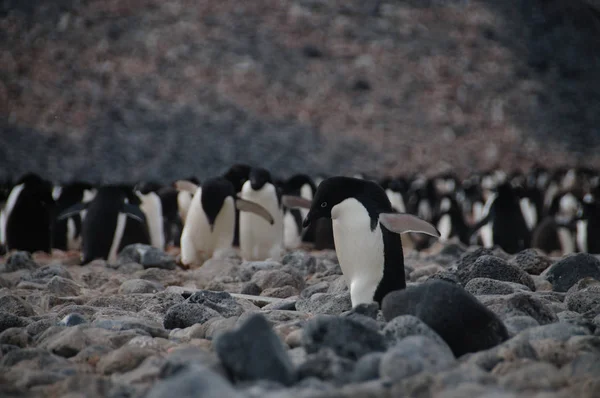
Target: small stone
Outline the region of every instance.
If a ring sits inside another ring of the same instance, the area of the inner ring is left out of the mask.
[[[270,288],[275,288],[287,286],[295,287],[299,292],[306,286],[303,278],[300,275],[286,272],[282,270],[261,270],[254,274],[251,280],[253,282],[263,290]]]
[[[600,378],[600,354],[596,352],[597,353],[583,353],[578,356],[572,361],[561,369],[561,372],[573,383],[590,378],[596,379]]]
[[[34,337],[38,335],[57,323],[57,319],[54,317],[42,319],[38,321],[32,322],[26,326],[25,330],[29,336]]]
[[[117,260],[119,264],[123,264],[131,262],[138,263],[144,266],[144,268],[158,268],[168,270],[173,270],[177,268],[176,261],[174,257],[155,247],[143,244],[133,244],[125,247],[119,253]]]
[[[23,348],[27,347],[29,343],[30,337],[23,328],[13,327],[14,328],[9,328],[0,333],[0,344],[12,345]]]
[[[551,339],[564,342],[574,336],[582,336],[589,335],[590,331],[586,328],[580,326],[564,323],[557,322],[552,324],[544,325],[527,329],[517,335],[516,338],[524,339],[531,342],[537,340]]]
[[[533,318],[529,316],[515,316],[504,319],[504,323],[511,337],[518,334],[524,330],[534,327],[539,326],[539,323]]]
[[[556,391],[567,386],[568,381],[560,371],[554,366],[548,363],[540,362],[542,363],[531,363],[526,365],[511,373],[499,378],[499,385],[511,390],[520,392],[531,391]]]
[[[517,283],[526,286],[532,291],[536,288],[531,276],[519,268],[498,257],[486,255],[480,257],[467,267],[457,268],[457,274],[463,284],[475,278],[487,278],[501,281]]]
[[[70,327],[75,326],[81,324],[87,323],[87,320],[81,315],[77,313],[71,313],[73,314],[66,315],[57,325]]]
[[[236,380],[272,380],[289,386],[295,379],[294,369],[281,341],[273,331],[265,317],[260,314],[254,314],[245,321],[238,329],[220,334],[214,342],[214,348],[222,362]]]
[[[103,374],[108,375],[115,373],[122,373],[130,371],[134,369],[145,359],[154,353],[152,350],[136,347],[128,346],[124,346],[111,352],[100,359],[96,367],[98,371]]]
[[[6,295],[0,297],[0,307],[4,313],[7,313],[15,316],[24,317],[29,317],[35,315],[35,313],[31,305],[21,298],[15,295],[6,294]]]
[[[140,294],[149,293],[155,293],[164,290],[164,286],[158,283],[151,281],[140,279],[131,279],[122,283],[119,289],[119,294],[129,294],[142,293]]]
[[[78,296],[81,291],[81,287],[71,280],[58,276],[53,276],[48,283],[47,288],[49,292],[57,296],[62,297]]]
[[[360,323],[348,318],[320,315],[307,322],[303,329],[302,345],[304,346],[308,354],[317,352],[324,348],[330,348],[340,357],[356,360],[365,355],[372,352],[383,352],[386,348],[384,337],[375,330],[369,328]]]
[[[187,300],[188,303],[200,304],[211,308],[218,312],[221,315],[225,317],[238,316],[242,314],[243,310],[239,303],[227,292],[216,292],[204,290],[200,290],[191,295]]]
[[[393,319],[387,323],[383,330],[383,335],[385,336],[388,346],[393,346],[408,336],[413,336],[417,335],[429,337],[437,342],[438,344],[445,345],[446,343],[440,336],[416,316],[410,315],[402,315]]]
[[[322,281],[315,284],[308,286],[303,290],[301,291],[300,296],[302,298],[310,298],[313,294],[318,293],[326,293],[328,290],[330,285],[327,281]]]
[[[91,322],[93,327],[113,331],[122,331],[135,330],[142,331],[153,337],[157,337],[168,338],[168,332],[161,327],[159,323],[144,319],[128,316],[115,316],[110,318],[105,318],[97,317],[95,321]]]
[[[323,272],[328,269],[324,263],[323,259],[319,259],[309,254],[304,251],[295,251],[286,254],[281,260],[282,264],[290,267],[290,268],[298,271],[304,275],[312,275],[318,272]]]
[[[49,264],[39,268],[31,274],[31,281],[38,281],[42,283],[45,283],[55,276],[58,276],[62,278],[71,280],[73,279],[71,275],[68,271],[65,266],[58,264]]]
[[[243,285],[243,286],[240,293],[242,294],[251,295],[260,295],[261,291],[261,288],[253,282],[248,282]]]
[[[588,253],[578,253],[576,254],[567,256],[554,264],[544,272],[546,278],[553,286],[553,291],[566,292],[576,283],[583,278],[590,277],[600,281],[600,260]]]
[[[223,292],[215,292],[202,290],[195,293],[186,300],[186,302],[178,304],[170,308],[167,312],[164,319],[164,326],[166,329],[185,328],[197,323],[203,324],[211,318],[220,317],[227,317],[238,316],[242,314],[243,310],[241,306],[229,293]]]
[[[353,374],[351,380],[358,383],[366,381],[375,380],[379,378],[380,374],[380,364],[384,354],[380,352],[374,352],[365,355],[358,360],[354,368]]]
[[[3,272],[13,272],[21,270],[33,270],[37,268],[37,265],[33,259],[30,253],[25,251],[18,251],[11,254],[7,259],[5,264],[3,268]]]
[[[545,270],[552,265],[552,261],[546,256],[540,253],[535,249],[527,249],[520,252],[515,255],[510,259],[510,263],[515,265],[526,272],[532,275],[539,275]]]
[[[281,287],[267,288],[261,291],[261,296],[279,298],[287,298],[299,295],[299,290],[292,286],[287,285]]]
[[[297,329],[287,334],[286,339],[285,337],[285,342],[290,348],[294,348],[299,347],[302,345],[302,341],[303,333],[302,329]]]
[[[501,295],[505,295],[523,291],[531,291],[527,286],[515,283],[502,281],[486,278],[473,278],[465,286],[465,290],[474,295],[492,295],[496,294]]]
[[[348,383],[352,378],[355,362],[349,359],[340,357],[330,349],[323,349],[316,353],[307,355],[305,361],[297,367],[299,379],[316,378],[327,381],[333,381],[339,383]]]
[[[540,298],[534,295],[526,293],[516,293],[508,295],[497,295],[479,296],[479,300],[502,319],[514,316],[530,316],[536,320],[539,324],[548,324],[558,321],[555,313],[547,301]]]
[[[300,299],[296,304],[296,309],[299,311],[314,314],[321,314],[338,315],[345,311],[351,310],[352,306],[350,295],[349,293],[340,293],[336,294],[326,293],[317,293],[306,299]]]
[[[19,327],[23,327],[27,325],[28,321],[24,318],[6,312],[0,311],[0,333],[7,329],[12,328]]]
[[[384,379],[396,382],[424,371],[435,372],[444,370],[453,365],[456,361],[452,352],[447,345],[441,345],[431,338],[424,336],[409,336],[402,340],[385,353],[381,359],[380,370],[380,375]]]
[[[237,392],[225,379],[218,374],[203,366],[194,364],[184,367],[173,375],[158,382],[147,393],[146,398],[162,398],[166,397],[189,398],[197,398],[200,391],[203,398],[222,398],[226,397],[235,398],[242,398],[242,394]]]
[[[569,310],[580,313],[582,314],[600,307],[600,284],[593,284],[593,285],[571,293],[568,293],[565,301]]]
[[[492,312],[483,305],[472,295],[456,284],[439,280],[429,280],[421,284],[410,286],[403,290],[394,291],[387,294],[382,303],[382,311],[387,322],[401,315],[413,315],[420,319],[441,337],[448,345],[457,358],[466,353],[475,352],[493,347],[508,339],[508,333],[502,321]]]

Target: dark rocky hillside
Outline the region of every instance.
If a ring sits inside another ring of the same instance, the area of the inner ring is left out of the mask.
[[[203,178],[224,170],[230,163],[242,161],[266,166],[284,175],[294,171],[323,171],[333,173],[438,171],[451,168],[464,173],[474,168],[527,166],[536,161],[551,164],[574,163],[600,164],[595,153],[600,143],[600,9],[597,0],[569,2],[565,0],[455,1],[264,0],[260,2],[171,0],[71,0],[47,1],[1,0],[0,5],[0,173],[15,176],[30,170],[58,180],[75,177],[98,180],[151,178],[168,180],[193,174]]]

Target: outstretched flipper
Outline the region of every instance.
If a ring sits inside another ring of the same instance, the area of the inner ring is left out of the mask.
[[[305,198],[299,196],[287,195],[282,195],[282,201],[283,205],[290,209],[296,209],[300,208],[305,209],[310,209],[311,207],[312,201]]]
[[[438,238],[441,236],[438,230],[430,223],[416,216],[406,213],[381,213],[379,216],[379,222],[389,230],[399,234],[411,232],[416,233],[423,233]]]
[[[57,216],[57,221],[63,220],[78,214],[83,211],[86,210],[89,202],[87,203],[78,203],[66,209]]]
[[[146,222],[146,218],[144,214],[140,208],[138,206],[127,203],[124,203],[123,206],[122,211],[126,216],[131,218],[137,221],[145,223]]]
[[[236,197],[236,208],[241,211],[250,212],[256,214],[264,219],[272,225],[274,224],[274,219],[272,215],[262,206],[254,202],[243,199]]]

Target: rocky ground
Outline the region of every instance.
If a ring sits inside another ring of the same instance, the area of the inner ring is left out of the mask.
[[[510,257],[501,251],[462,247],[451,243],[434,247],[428,253],[406,252],[407,287],[390,321],[390,313],[364,304],[352,310],[349,295],[334,252],[300,250],[288,253],[281,261],[243,262],[233,253],[227,258],[209,260],[202,268],[187,270],[177,267],[173,255],[142,246],[127,247],[114,265],[98,260],[84,267],[76,265],[77,253],[55,253],[51,256],[18,252],[9,255],[0,267],[0,395],[4,397],[263,397],[482,397],[495,398],[526,397],[597,397],[600,393],[600,259],[583,253],[563,258],[549,258],[529,250]],[[492,322],[472,327],[475,312],[492,310]],[[412,299],[421,302],[417,309],[400,308]],[[458,283],[478,300],[459,289],[453,289]],[[419,296],[428,285],[430,290],[425,298]],[[436,318],[446,323],[437,329]]]

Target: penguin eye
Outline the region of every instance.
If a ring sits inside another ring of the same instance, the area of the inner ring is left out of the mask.
[[[327,207],[327,202],[322,202],[321,205],[322,209],[323,208]]]

